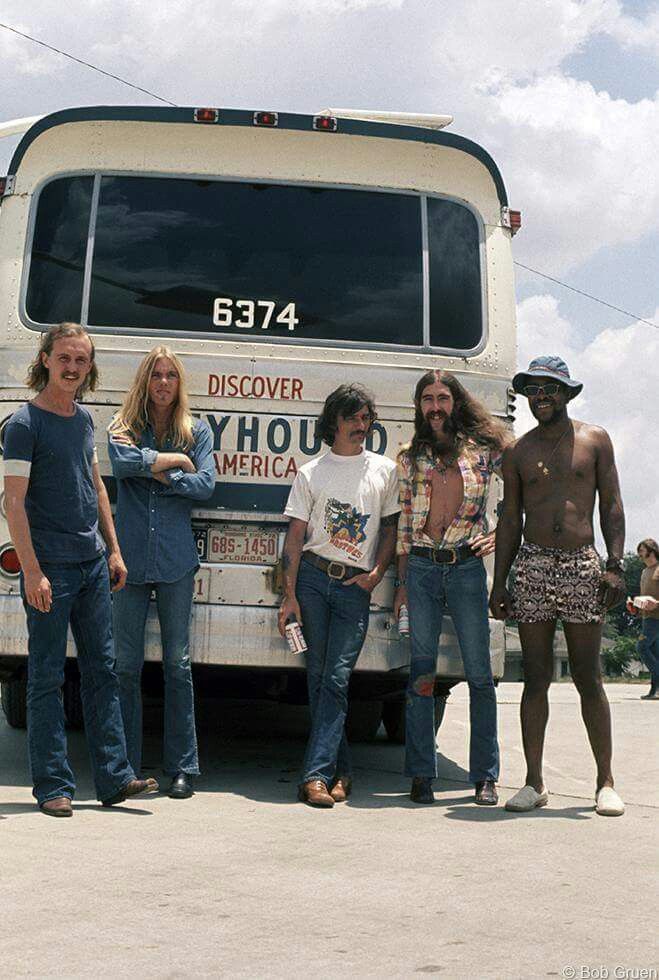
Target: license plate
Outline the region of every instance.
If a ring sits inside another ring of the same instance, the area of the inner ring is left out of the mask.
[[[193,533],[199,560],[203,561],[207,559],[208,549],[208,533],[207,529],[193,528]]]
[[[276,564],[278,560],[278,533],[274,531],[267,531],[252,527],[238,527],[222,526],[210,530],[208,537],[208,560],[212,562],[226,562],[248,564]]]

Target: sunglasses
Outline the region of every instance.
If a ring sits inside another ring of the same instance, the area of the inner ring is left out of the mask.
[[[523,394],[528,397],[535,397],[541,394],[554,395],[560,391],[561,387],[560,383],[552,383],[554,382],[543,385],[528,385],[523,388]]]

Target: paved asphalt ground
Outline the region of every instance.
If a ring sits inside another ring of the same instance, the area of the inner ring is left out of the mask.
[[[607,977],[657,978],[659,763],[659,703],[638,700],[646,686],[608,685],[613,712],[617,785],[628,806],[623,818],[602,818],[593,813],[594,770],[572,685],[553,686],[546,773],[551,805],[525,817],[473,806],[467,778],[467,704],[464,684],[453,691],[439,737],[441,774],[435,807],[416,807],[407,800],[407,781],[401,775],[403,750],[381,741],[355,747],[356,788],[350,803],[319,812],[294,802],[297,769],[303,750],[301,710],[260,703],[203,705],[200,743],[204,773],[195,798],[184,802],[152,797],[106,811],[93,800],[83,736],[70,736],[71,756],[80,781],[73,819],[58,821],[40,814],[32,804],[27,775],[25,734],[0,723],[0,970],[3,977],[349,977],[439,975],[446,978]],[[519,684],[499,686],[503,800],[522,784],[524,773],[518,725]],[[158,765],[159,740],[148,739],[145,762]]]

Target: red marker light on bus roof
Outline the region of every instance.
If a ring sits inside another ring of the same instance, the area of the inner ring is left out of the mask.
[[[338,121],[336,117],[329,115],[317,115],[313,117],[313,127],[315,130],[322,131],[333,132],[337,131],[338,125]]]
[[[520,230],[522,223],[521,211],[516,210],[512,210],[508,207],[504,207],[501,209],[502,221],[503,227],[508,228],[511,232],[511,237],[513,236]]]
[[[254,112],[253,119],[253,123],[258,126],[275,127],[278,125],[278,113],[267,111]]]
[[[217,123],[219,120],[219,110],[215,108],[196,108],[194,111],[194,121],[201,123]]]

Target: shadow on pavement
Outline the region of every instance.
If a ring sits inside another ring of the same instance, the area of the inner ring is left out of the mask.
[[[453,803],[449,806],[446,815],[448,819],[477,822],[495,822],[504,820],[533,819],[557,819],[590,820],[594,812],[592,806],[572,806],[559,809],[546,807],[536,809],[532,811],[517,813],[505,810],[502,804],[496,807],[487,807],[467,806]]]

